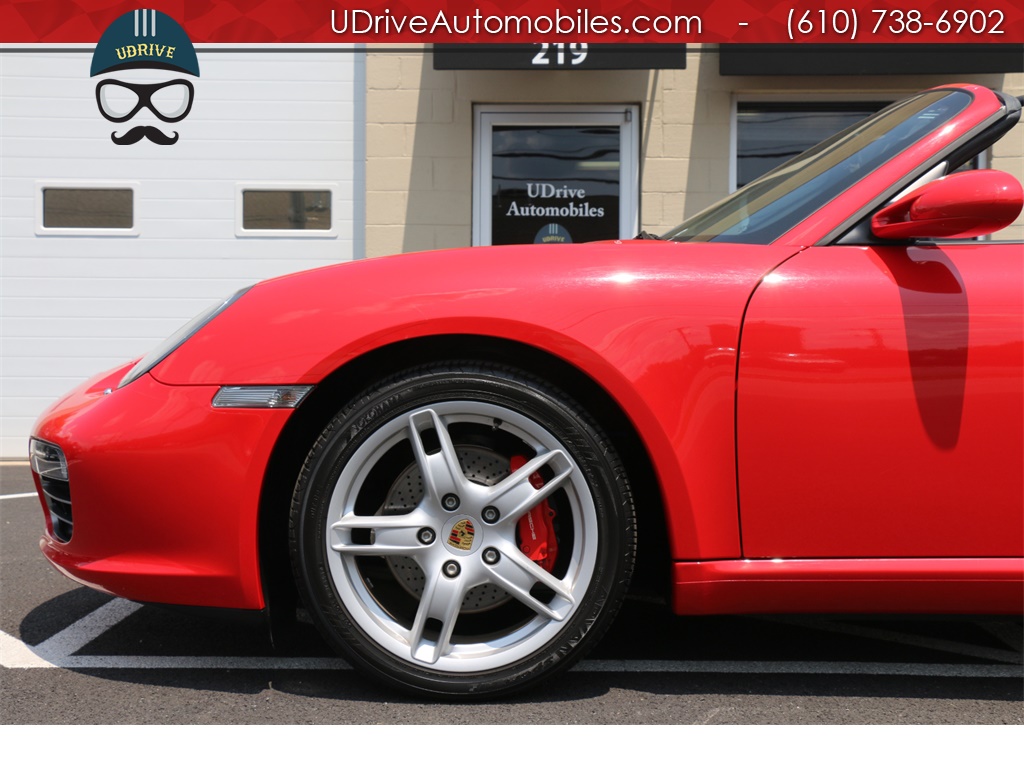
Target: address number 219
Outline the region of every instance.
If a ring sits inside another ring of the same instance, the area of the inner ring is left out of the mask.
[[[586,43],[557,44],[539,43],[540,49],[532,59],[532,65],[537,66],[562,66],[568,64],[573,67],[580,64],[587,58],[588,52]]]

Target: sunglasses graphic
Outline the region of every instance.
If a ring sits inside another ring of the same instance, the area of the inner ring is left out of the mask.
[[[171,123],[181,121],[189,114],[194,99],[194,87],[190,81],[178,79],[162,83],[144,84],[129,83],[113,79],[105,79],[96,85],[96,98],[99,109],[103,116],[110,121],[119,123],[128,121],[146,106],[162,121]]]

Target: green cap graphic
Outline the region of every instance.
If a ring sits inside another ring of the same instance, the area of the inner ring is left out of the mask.
[[[159,11],[146,9],[126,13],[115,20],[104,32],[95,49],[91,66],[90,77],[112,71],[130,68],[156,68],[172,70],[199,76],[199,65],[194,47],[184,30],[173,18]]]

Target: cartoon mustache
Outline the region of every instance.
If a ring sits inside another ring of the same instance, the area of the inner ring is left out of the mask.
[[[173,145],[178,141],[179,135],[176,131],[172,136],[168,136],[154,126],[136,126],[120,137],[116,136],[116,132],[112,132],[111,137],[112,141],[118,145],[128,145],[136,143],[145,138],[155,143],[162,145]]]

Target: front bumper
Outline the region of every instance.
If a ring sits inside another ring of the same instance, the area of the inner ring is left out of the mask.
[[[122,389],[115,388],[129,366],[123,366],[84,383],[46,411],[33,427],[33,436],[61,447],[66,457],[75,527],[66,543],[55,536],[47,514],[47,528],[39,546],[54,566],[76,581],[132,600],[224,608],[261,609],[264,605],[260,581],[257,537],[259,501],[264,472],[273,446],[291,411],[267,409],[215,409],[211,405],[217,386],[166,386],[147,374]]]

